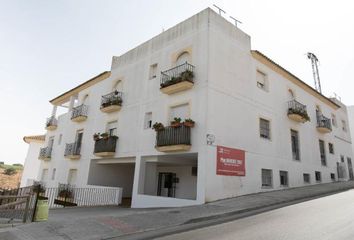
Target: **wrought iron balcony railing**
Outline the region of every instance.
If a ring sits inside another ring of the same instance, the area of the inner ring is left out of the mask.
[[[46,128],[54,126],[52,127],[55,127],[57,126],[57,120],[55,116],[50,116],[52,117],[47,118],[46,123]]]
[[[72,111],[71,119],[73,119],[79,117],[87,117],[88,107],[88,106],[83,104],[73,108]]]
[[[288,114],[297,113],[305,113],[307,112],[306,107],[306,105],[302,104],[299,102],[295,100],[293,100],[288,102]]]
[[[156,146],[158,147],[176,145],[191,145],[191,128],[189,127],[182,126],[178,127],[166,127],[162,130],[156,132]]]
[[[317,127],[320,128],[326,128],[330,130],[332,130],[331,121],[332,120],[324,116],[320,113],[315,114],[317,115]]]
[[[44,148],[40,148],[39,157],[37,158],[42,159],[49,159],[51,158],[52,148],[50,147],[46,147]]]
[[[195,67],[187,62],[185,62],[185,63],[168,70],[163,72],[161,72],[161,77],[160,84],[161,88],[163,88],[180,82],[187,81],[192,82],[193,84],[194,74],[194,69]]]
[[[76,142],[72,143],[66,144],[64,155],[65,156],[71,156],[80,155],[81,147],[81,143]]]
[[[103,152],[114,153],[116,150],[116,145],[118,137],[116,136],[109,136],[109,137],[105,139],[106,138],[102,138],[100,139],[95,141],[94,149],[94,153],[105,153]]]
[[[103,96],[102,95],[101,102],[101,108],[104,108],[113,105],[121,106],[122,102],[122,92],[117,91],[113,91],[115,92],[112,92]]]

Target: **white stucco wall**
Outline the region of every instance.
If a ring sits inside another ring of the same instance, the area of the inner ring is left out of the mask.
[[[44,146],[42,142],[34,142],[34,141],[29,143],[27,154],[26,159],[25,157],[24,168],[22,174],[21,180],[20,187],[23,187],[32,185],[34,179],[35,180],[37,181],[41,179],[39,178],[40,172],[40,167],[41,161],[39,160],[38,159],[40,148]]]

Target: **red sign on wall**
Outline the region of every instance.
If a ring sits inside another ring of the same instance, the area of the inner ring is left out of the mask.
[[[245,176],[245,151],[221,146],[217,146],[217,168],[216,175],[237,176]]]

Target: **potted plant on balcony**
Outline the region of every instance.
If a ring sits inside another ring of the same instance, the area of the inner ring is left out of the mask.
[[[186,70],[180,74],[181,80],[184,81],[188,81],[192,82],[194,75],[194,73],[193,72],[189,70]]]
[[[100,133],[95,133],[93,136],[94,141],[98,141],[100,138]]]
[[[171,121],[171,127],[172,127],[176,128],[181,126],[182,125],[181,118],[179,118],[175,117],[173,121]]]
[[[302,118],[304,122],[309,121],[310,121],[310,118],[306,110],[304,110],[296,108],[289,108],[288,111],[288,115],[292,114],[296,114],[302,117]]]
[[[159,122],[155,122],[152,127],[156,132],[161,131],[163,131],[165,127],[164,126],[163,124]]]
[[[185,119],[185,121],[183,123],[184,126],[187,127],[193,128],[195,125],[195,123],[192,119],[188,118],[189,119]]]
[[[107,140],[109,138],[109,134],[106,132],[102,133],[101,132],[100,136],[102,139]]]

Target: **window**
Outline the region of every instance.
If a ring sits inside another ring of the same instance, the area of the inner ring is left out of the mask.
[[[260,118],[260,136],[261,138],[270,139],[270,121],[269,121],[265,119]]]
[[[262,173],[261,171],[262,177],[262,187],[267,187],[265,188],[269,187],[271,188],[273,183],[272,182],[272,170],[268,169],[262,169]]]
[[[281,171],[279,172],[280,176],[280,185],[283,186],[288,186],[288,172],[286,171]]]
[[[294,130],[291,130],[291,138],[292,154],[293,160],[300,160],[300,154],[299,143],[299,139],[298,132]]]
[[[336,116],[333,114],[331,114],[332,124],[333,126],[337,127],[337,123]]]
[[[153,63],[150,67],[149,75],[149,79],[153,79],[157,77],[157,68],[158,64],[156,62],[154,65]]]
[[[78,130],[76,134],[75,147],[76,147],[75,151],[78,155],[80,153],[81,149],[83,134],[83,130]]]
[[[330,175],[332,181],[335,181],[335,175],[336,174],[332,173]]]
[[[342,163],[344,163],[344,156],[342,154],[340,157]]]
[[[144,129],[148,129],[152,127],[152,112],[147,112],[149,113],[145,113],[144,122]]]
[[[329,153],[334,154],[334,147],[332,143],[328,143],[329,151]]]
[[[310,183],[310,174],[306,173],[303,174],[304,183]]]
[[[77,169],[69,169],[68,180],[68,184],[72,185],[76,184],[77,178]]]
[[[111,136],[117,136],[117,121],[113,121],[108,123],[107,122],[106,130],[110,137]]]
[[[325,149],[325,145],[323,140],[319,140],[320,156],[321,160],[321,164],[324,166],[326,166],[326,158]]]
[[[317,171],[316,170],[315,175],[316,182],[321,182],[321,172]]]
[[[181,118],[182,120],[182,121],[187,118],[189,118],[189,104],[187,103],[185,104],[179,105],[171,107],[170,110],[170,119],[168,120],[172,121],[175,118]]]
[[[183,64],[187,62],[191,62],[190,59],[191,58],[189,52],[185,51],[180,54],[179,55],[176,60],[176,66],[182,65]]]
[[[48,144],[48,148],[52,148],[53,146],[54,140],[54,136],[51,136],[49,139]]]
[[[56,168],[53,168],[52,172],[52,176],[51,180],[54,180],[55,178],[56,172]]]
[[[264,73],[258,70],[257,70],[256,74],[257,86],[261,89],[265,90],[266,91],[268,90],[267,81],[267,75]]]
[[[341,120],[342,124],[342,129],[344,132],[348,132],[347,131],[346,121],[345,120]]]
[[[59,137],[58,141],[58,145],[61,145],[62,139],[62,134],[60,134]]]
[[[41,181],[45,182],[46,181],[48,180],[48,169],[43,169],[42,172]]]

